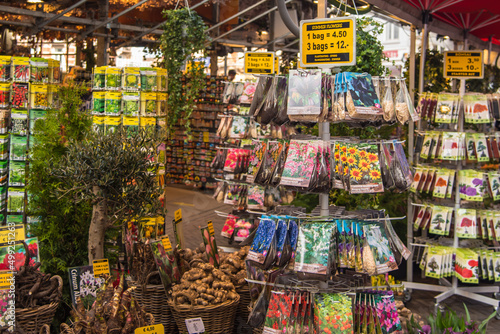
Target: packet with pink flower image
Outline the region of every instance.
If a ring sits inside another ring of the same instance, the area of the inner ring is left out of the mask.
[[[233,235],[233,240],[237,242],[241,242],[248,238],[250,234],[254,229],[254,225],[252,221],[246,218],[241,218],[236,221],[236,222]]]
[[[219,257],[218,250],[214,234],[211,230],[209,226],[205,227],[200,228],[202,234],[203,242],[205,246],[206,253],[210,264],[217,268],[219,267],[219,262],[220,258]]]
[[[256,82],[248,81],[244,82],[243,91],[241,95],[239,96],[238,101],[239,104],[251,104],[256,90]]]
[[[235,227],[236,222],[238,218],[238,217],[231,214],[228,214],[224,225],[221,232],[221,236],[228,238],[232,238],[231,237],[233,234]]]
[[[247,256],[247,260],[251,261],[265,269],[269,268],[273,263],[275,258],[276,246],[276,224],[275,220],[271,219],[266,216],[262,216],[254,237],[251,247]]]
[[[281,178],[280,185],[281,185],[304,190],[310,186],[311,178],[315,169],[318,149],[317,145],[314,145],[313,141],[295,140],[291,140],[286,160]]]
[[[402,327],[395,302],[393,291],[387,291],[383,292],[374,292],[377,313],[383,334],[388,334],[396,332],[402,331]]]
[[[249,183],[253,183],[255,178],[257,175],[261,167],[267,148],[268,144],[267,140],[252,140],[252,149],[249,161],[249,165],[246,180]]]
[[[265,187],[263,187],[259,185],[249,185],[248,187],[247,200],[247,208],[253,210],[265,210],[266,208],[264,204],[265,198]]]

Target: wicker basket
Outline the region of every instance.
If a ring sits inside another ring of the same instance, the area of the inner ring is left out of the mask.
[[[15,312],[17,325],[27,333],[43,333],[44,328],[46,324],[50,325],[52,322],[54,316],[59,305],[59,302],[55,302],[50,304],[36,307],[32,308],[28,308],[20,309],[16,308]],[[62,296],[63,281],[60,276],[55,275],[50,279],[57,279],[59,284],[58,290]]]
[[[227,334],[232,332],[234,325],[234,321],[239,301],[239,296],[234,300],[225,302],[217,305],[201,306],[193,306],[175,305],[173,301],[169,299],[169,304],[176,322],[179,329],[180,333],[184,334],[188,332],[185,322],[185,319],[198,318],[202,318],[206,332],[212,334]]]
[[[177,326],[167,301],[167,297],[165,291],[164,286],[160,284],[161,285],[149,285],[141,286],[135,285],[137,288],[133,290],[132,295],[145,311],[152,314],[157,324],[161,323],[164,326],[165,334],[177,334],[178,332]]]
[[[234,329],[233,334],[252,334],[252,327],[247,324],[250,312],[249,308],[251,300],[250,291],[248,285],[244,285],[244,286],[236,289],[236,292],[240,295],[240,300],[237,309],[234,325]]]

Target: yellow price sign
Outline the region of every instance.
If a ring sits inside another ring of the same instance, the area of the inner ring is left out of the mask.
[[[14,226],[9,226],[1,227],[0,230],[0,246],[8,245],[9,241],[13,242],[17,242],[22,241],[25,239],[25,233],[24,224],[17,224]]]
[[[110,274],[110,270],[109,263],[108,259],[102,259],[98,260],[94,260],[92,264],[93,264],[94,277],[98,277],[102,275],[108,275]]]
[[[164,249],[167,252],[172,251],[172,247],[168,236],[165,236],[165,237],[161,239]]]
[[[245,73],[250,74],[273,74],[275,71],[275,57],[274,52],[246,52],[244,57]]]
[[[182,220],[182,211],[183,210],[179,209],[175,211],[174,215],[174,219],[177,223],[178,222]]]
[[[276,55],[275,60],[274,68],[275,74],[279,74],[279,59]]]
[[[447,51],[444,55],[444,65],[443,72],[445,78],[449,78],[468,79],[466,78],[482,79],[484,75],[483,51]]]
[[[13,273],[11,272],[1,272],[0,275],[0,290],[9,289],[14,282]]]
[[[210,140],[210,133],[206,131],[204,132],[203,133],[203,142],[209,142]]]
[[[141,327],[135,329],[134,334],[164,334],[165,332],[163,324],[155,324],[157,325],[153,325]]]
[[[356,22],[354,18],[344,17],[340,18],[307,20],[301,21],[300,32],[300,66],[305,67],[332,66],[339,66],[354,65],[356,62]]]
[[[215,232],[212,221],[208,221],[208,230],[210,234],[210,235],[215,236]]]

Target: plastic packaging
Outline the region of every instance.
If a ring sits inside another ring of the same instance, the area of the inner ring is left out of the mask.
[[[105,114],[113,116],[114,115],[118,115],[121,113],[122,101],[122,94],[121,92],[117,92],[107,91],[105,94]]]
[[[289,120],[300,122],[318,122],[322,109],[322,75],[320,70],[290,70],[288,86],[288,99],[287,106]]]
[[[278,84],[281,78],[277,77],[273,77],[270,87],[263,105],[257,112],[254,116],[257,122],[263,125],[267,125],[276,117],[278,110],[278,101],[277,96]]]
[[[34,57],[30,59],[30,76],[31,82],[42,83],[48,83],[49,79],[49,63],[48,59],[38,58]]]
[[[260,76],[255,91],[250,108],[249,114],[252,116],[258,114],[264,102],[273,80],[273,78],[268,76]]]
[[[125,67],[123,70],[121,79],[122,89],[126,91],[135,91],[140,90],[141,86],[140,85],[140,68],[134,67]]]

